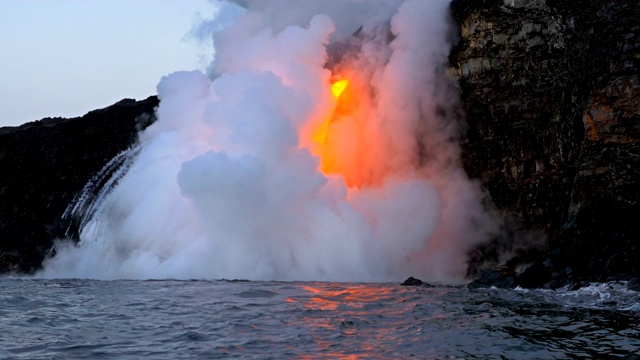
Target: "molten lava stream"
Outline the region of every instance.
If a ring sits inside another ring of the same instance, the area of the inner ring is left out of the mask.
[[[344,78],[335,82],[331,86],[331,92],[335,100],[335,104],[330,115],[323,121],[313,133],[313,141],[312,152],[321,158],[321,171],[328,175],[338,175],[343,176],[347,185],[351,188],[358,188],[379,184],[384,178],[381,164],[375,162],[376,146],[380,145],[374,123],[370,121],[373,117],[370,103],[364,81],[355,76],[348,79]]]

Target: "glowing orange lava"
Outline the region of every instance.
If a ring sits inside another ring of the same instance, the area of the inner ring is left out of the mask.
[[[328,116],[317,123],[311,134],[312,142],[310,146],[313,153],[321,159],[320,171],[328,175],[341,175],[349,187],[359,188],[380,183],[383,177],[380,172],[379,159],[377,155],[379,144],[376,127],[372,121],[374,117],[372,113],[367,82],[354,73],[350,73],[334,82],[329,87],[335,101]]]
[[[383,318],[383,312],[388,312],[388,308],[377,306],[373,304],[390,303],[397,300],[398,290],[392,287],[381,285],[359,285],[347,286],[325,283],[321,284],[304,286],[301,288],[310,294],[297,294],[295,307],[298,311],[301,304],[307,310],[301,318],[311,341],[315,343],[317,353],[299,356],[300,359],[318,359],[318,353],[322,354],[321,358],[342,359],[363,359],[374,358],[380,354],[391,341],[397,341],[397,329],[381,327],[372,332],[366,327],[361,328],[359,322],[349,319],[359,319],[365,314],[369,316]],[[350,354],[352,349],[336,346],[335,342],[327,338],[324,334],[333,334],[339,330],[341,337],[360,336],[366,336],[358,354]],[[406,308],[393,314],[400,317],[413,309],[414,303],[408,303]],[[336,321],[336,316],[319,315],[327,311],[344,318]]]
[[[325,144],[327,139],[327,135],[332,118],[327,118],[322,124],[314,135],[313,140],[317,143],[321,144]],[[349,85],[349,81],[345,79],[336,82],[331,85],[331,92],[334,98],[337,100],[347,87]]]
[[[336,99],[339,98],[349,84],[349,81],[345,79],[336,82],[332,84],[331,89],[331,91],[333,95]]]

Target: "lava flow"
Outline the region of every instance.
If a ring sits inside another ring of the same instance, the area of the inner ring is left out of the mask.
[[[327,118],[321,125],[319,129],[316,133],[313,138],[314,141],[319,144],[325,144],[327,136],[328,129],[331,122],[331,118]],[[349,81],[345,79],[334,82],[331,87],[331,92],[336,101],[344,91],[349,85]]]
[[[327,175],[341,176],[350,188],[359,188],[378,184],[383,178],[378,170],[379,166],[369,161],[369,156],[376,145],[380,146],[380,142],[376,141],[374,125],[367,121],[371,116],[371,107],[367,97],[367,92],[364,85],[355,77],[351,79],[341,78],[331,84],[330,90],[335,102],[330,115],[320,125],[313,135],[312,152],[321,159],[321,171]]]
[[[349,81],[345,79],[336,82],[332,84],[331,89],[332,94],[337,100],[340,96],[348,86],[349,85]]]

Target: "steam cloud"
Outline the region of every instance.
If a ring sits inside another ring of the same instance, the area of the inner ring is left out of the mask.
[[[234,278],[268,280],[395,281],[411,275],[434,281],[460,281],[466,273],[466,250],[485,240],[493,230],[491,221],[482,208],[479,187],[467,178],[460,166],[458,141],[463,131],[457,108],[455,90],[444,71],[451,43],[447,0],[327,1],[256,1],[222,3],[216,20],[203,24],[196,33],[214,33],[215,57],[207,76],[199,71],[172,73],[161,80],[157,88],[161,103],[157,110],[158,120],[140,135],[140,146],[126,155],[132,159],[117,184],[101,195],[96,209],[82,231],[80,244],[57,243],[57,256],[47,260],[40,277],[111,278]],[[332,154],[350,175],[326,174],[321,171],[322,148],[310,140],[313,131],[335,110],[336,102],[329,90],[333,76],[347,74],[360,95],[356,119],[335,121]],[[357,122],[361,133],[353,134],[352,123]],[[348,187],[349,175],[358,185]]]

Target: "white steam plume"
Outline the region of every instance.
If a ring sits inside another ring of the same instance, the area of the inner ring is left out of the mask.
[[[244,9],[229,3],[222,4],[221,21],[230,25],[218,30],[220,22],[205,24],[214,30],[216,56],[208,76],[200,72],[177,72],[163,78],[158,86],[158,121],[141,134],[139,152],[118,184],[99,199],[99,206],[84,228],[78,245],[62,242],[57,245],[57,255],[47,261],[38,276],[93,278],[232,278],[278,280],[398,281],[410,275],[433,281],[461,281],[466,270],[466,252],[493,232],[492,223],[482,208],[480,190],[466,176],[460,166],[458,140],[462,133],[458,117],[455,91],[444,73],[449,46],[448,0],[305,1],[277,0],[273,1],[237,1]],[[339,100],[334,99],[329,88],[334,77],[349,77],[353,103],[338,117]],[[323,127],[330,129],[320,142],[311,140],[314,132]],[[334,161],[334,171],[321,171],[329,160]]]

